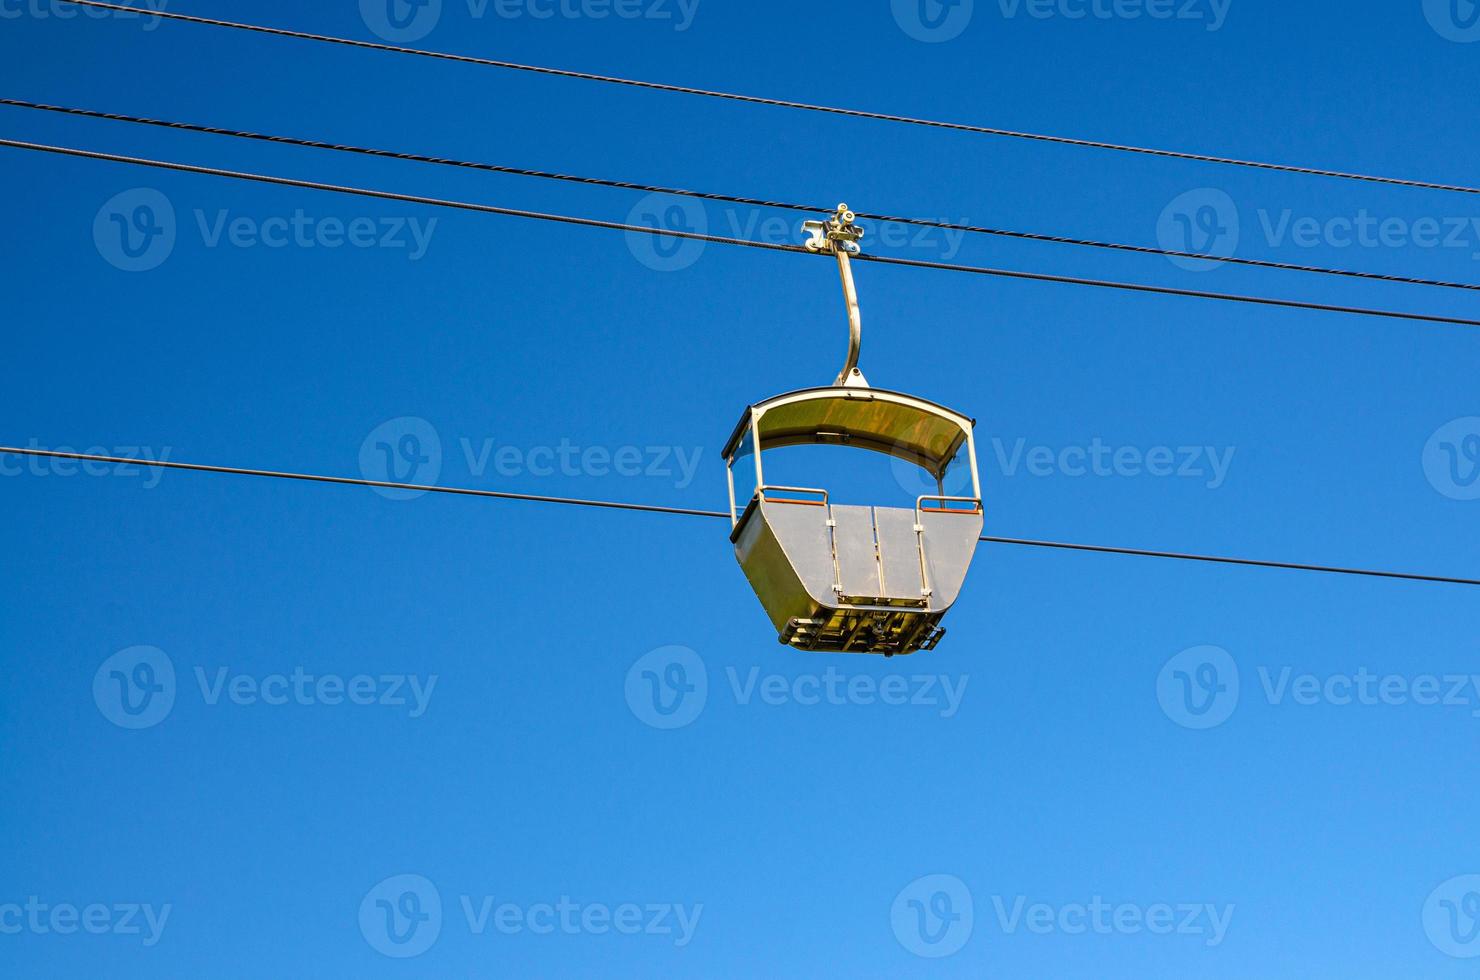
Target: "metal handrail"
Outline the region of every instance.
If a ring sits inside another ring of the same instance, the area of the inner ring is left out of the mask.
[[[916,499],[916,512],[937,513],[946,513],[972,515],[983,513],[984,509],[982,499],[975,497],[970,497],[939,495],[922,495]],[[946,507],[932,508],[923,507],[923,503],[928,500],[937,501],[944,503],[956,502],[973,504],[974,508],[970,510],[964,510]]]
[[[829,503],[829,494],[825,489],[768,485],[764,485],[757,488],[756,494],[764,500],[776,503],[793,504],[828,507]],[[819,494],[823,498],[819,501],[805,500],[790,500],[782,498],[769,498],[765,496],[767,491],[775,491],[783,493],[812,494]]]

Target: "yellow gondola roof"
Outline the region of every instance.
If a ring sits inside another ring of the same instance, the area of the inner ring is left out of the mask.
[[[804,444],[843,444],[876,451],[912,462],[939,478],[963,446],[976,422],[971,419],[929,401],[901,393],[862,387],[834,386],[799,390],[774,397],[747,407],[722,453],[727,459],[753,451],[745,442],[753,424],[762,450]]]

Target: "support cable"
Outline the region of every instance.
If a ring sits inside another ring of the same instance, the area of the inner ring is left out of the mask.
[[[187,173],[221,177],[407,203],[556,222],[566,224],[802,254],[810,254],[801,246],[729,237],[503,207],[214,168],[0,138],[0,146]],[[858,259],[873,263],[967,273],[1013,279],[1087,286],[1154,294],[1451,325],[1480,327],[1477,319],[1196,290],[985,267],[971,266],[874,255],[859,255]]]
[[[1209,155],[1074,138],[777,99],[618,77],[339,37],[144,8],[99,0],[60,0],[76,5],[196,24],[386,52],[666,92],[948,130],[1159,157],[1380,184],[1480,195],[1480,188]]]
[[[0,97],[0,105],[226,137],[420,163],[648,193],[680,196],[722,203],[814,213],[826,211],[826,207],[560,173],[294,137],[223,128]],[[917,218],[860,212],[859,219],[1040,242],[1270,269],[1346,277],[1385,282],[1476,291],[1480,291],[1480,284],[1449,281],[1168,249]]]
[[[726,512],[644,504],[429,485],[169,461],[156,461],[54,450],[0,446],[0,456],[12,454],[21,456],[149,467],[158,469],[253,477],[491,499],[720,519],[730,518]],[[1480,586],[1480,579],[1476,579],[1191,554],[989,536],[982,536],[981,542],[1005,545],[1190,561],[1298,571],[1373,577],[1431,583]]]

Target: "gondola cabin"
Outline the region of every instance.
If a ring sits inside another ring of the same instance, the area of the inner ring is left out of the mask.
[[[858,387],[835,386],[790,392],[747,408],[724,449],[729,475],[733,545],[740,564],[783,642],[803,650],[898,654],[933,648],[944,632],[939,623],[960,592],[984,524],[971,419],[910,395]],[[906,506],[875,506],[834,503],[825,487],[773,486],[765,481],[765,454],[771,449],[808,444],[830,444],[883,453],[919,466],[942,488],[947,470],[958,457],[970,470],[972,496],[921,495]],[[736,469],[754,466],[754,493],[743,503],[736,495]]]

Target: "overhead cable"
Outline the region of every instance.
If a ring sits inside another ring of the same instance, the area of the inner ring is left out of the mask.
[[[726,512],[583,498],[576,498],[310,474],[249,468],[139,459],[57,450],[0,446],[0,456],[12,454],[21,456],[149,467],[159,469],[264,478],[501,500],[533,502],[558,505],[721,519],[731,517]],[[1003,537],[983,536],[980,541],[994,544],[1167,559],[1404,580],[1432,583],[1480,586],[1480,579],[1474,579],[1306,564],[1211,556]]]
[[[722,203],[813,213],[830,210],[826,207],[569,174],[271,134],[42,103],[10,98],[0,98],[0,105],[226,137],[390,159],[648,193],[679,196]],[[1479,284],[1326,267],[1111,242],[903,216],[858,212],[858,218],[892,224],[934,228],[1022,240],[1269,269],[1364,279],[1392,283],[1480,291]]]
[[[526,210],[221,169],[0,138],[0,146],[138,166],[408,203],[556,222],[566,224],[802,254],[814,254],[799,246]],[[1451,325],[1480,327],[1478,319],[1195,290],[1077,277],[864,254],[858,260],[904,267],[924,268],[1022,280],[1068,284],[1172,296]]]
[[[618,77],[320,34],[151,9],[100,0],[58,0],[76,5],[277,36],[489,67],[680,94],[978,134],[1207,163],[1398,186],[1480,195],[1480,188],[1243,159],[1060,136],[770,98]]]

